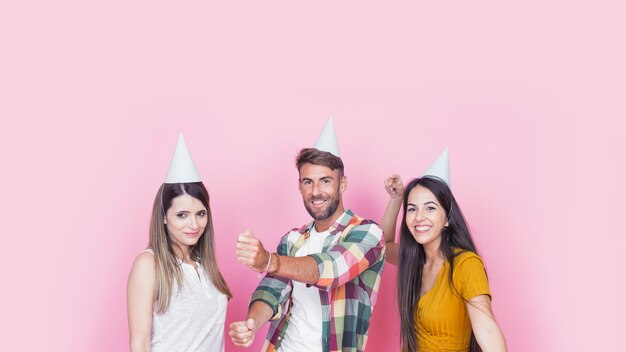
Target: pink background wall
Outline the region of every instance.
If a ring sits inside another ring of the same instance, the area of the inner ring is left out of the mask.
[[[2,351],[127,351],[125,285],[132,259],[147,243],[147,226],[152,200],[163,178],[179,131],[184,133],[211,195],[221,269],[236,295],[229,305],[227,322],[243,319],[248,298],[259,279],[235,260],[236,233],[249,227],[271,247],[287,229],[309,221],[296,188],[294,157],[300,147],[312,145],[329,114],[334,114],[349,183],[344,202],[359,214],[379,220],[387,200],[382,180],[395,171],[406,179],[418,175],[446,145],[450,147],[453,189],[470,223],[489,272],[496,314],[512,351],[617,351],[624,327],[623,264],[626,241],[619,220],[624,212],[624,176],[626,71],[624,8],[620,1],[525,1],[517,4],[489,1],[428,4],[411,1],[372,2],[352,1],[303,3],[290,1],[211,3],[203,1],[99,1],[6,2],[0,5],[0,86],[2,213]],[[395,268],[387,265],[370,332],[369,351],[396,351],[399,319],[395,307]],[[264,334],[260,333],[252,350],[257,351]],[[239,350],[227,340],[226,351]]]

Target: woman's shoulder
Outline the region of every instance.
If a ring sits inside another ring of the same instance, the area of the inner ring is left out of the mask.
[[[133,271],[137,270],[141,272],[146,272],[144,271],[152,272],[156,271],[154,270],[155,263],[153,251],[150,249],[145,249],[138,254],[135,259],[133,265]]]
[[[482,265],[483,262],[481,257],[477,254],[471,251],[457,248],[456,247],[455,252],[454,265],[458,268],[470,264],[477,264]]]
[[[459,250],[458,254],[455,258],[455,264],[453,276],[453,282],[458,291],[465,300],[468,301],[477,296],[482,295],[490,295],[487,274],[481,257],[477,254],[471,251],[463,250]]]
[[[136,256],[131,269],[128,281],[129,290],[133,290],[142,291],[142,287],[147,284],[147,287],[153,287],[155,281],[156,271],[154,256],[150,251],[142,251]]]

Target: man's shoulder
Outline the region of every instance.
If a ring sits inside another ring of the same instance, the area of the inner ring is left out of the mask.
[[[382,237],[382,230],[379,226],[375,221],[369,219],[363,218],[357,215],[353,215],[349,222],[350,227],[351,227],[346,235],[351,236],[357,234],[361,234],[364,236],[367,234],[373,235],[377,237]]]
[[[299,236],[303,234],[308,230],[312,223],[308,223],[306,224],[305,224],[300,227],[295,227],[286,232],[282,237],[283,239],[287,239],[294,236]]]
[[[374,226],[379,227],[379,225],[376,221],[368,219],[362,218],[360,218],[358,224],[355,226]]]
[[[352,218],[351,218],[349,223],[354,226],[355,229],[361,227],[368,227],[379,228],[379,227],[378,223],[373,220],[367,219],[355,214]]]

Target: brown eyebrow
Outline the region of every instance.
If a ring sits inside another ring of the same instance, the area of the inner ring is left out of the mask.
[[[319,179],[320,181],[322,180],[326,180],[328,179],[333,180],[335,179],[331,176],[325,176]],[[299,180],[301,181],[299,182],[309,181],[313,181],[313,179],[309,178],[303,178]]]
[[[182,210],[176,213],[177,214],[191,214],[191,211],[186,210]],[[205,209],[200,209],[202,210],[199,210],[195,213],[202,212],[209,212]]]
[[[427,202],[422,205],[424,205],[433,204],[437,206],[441,206],[440,205],[433,201],[427,201]],[[407,206],[413,206],[415,207],[416,205],[412,203],[407,203]]]

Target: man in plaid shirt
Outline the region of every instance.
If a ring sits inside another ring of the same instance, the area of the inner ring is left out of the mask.
[[[282,237],[275,254],[267,252],[260,241],[248,230],[238,236],[237,253],[239,261],[258,272],[268,272],[252,295],[246,320],[230,324],[229,334],[236,345],[247,347],[252,344],[257,330],[267,322],[271,321],[263,351],[303,352],[308,351],[363,351],[366,345],[370,319],[376,300],[385,258],[385,242],[380,228],[373,222],[356,216],[349,210],[344,209],[342,195],[347,185],[347,179],[343,174],[343,161],[336,155],[313,148],[301,149],[297,159],[299,174],[299,189],[302,195],[305,207],[314,220],[301,228],[292,230]]]

